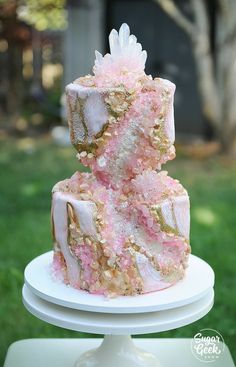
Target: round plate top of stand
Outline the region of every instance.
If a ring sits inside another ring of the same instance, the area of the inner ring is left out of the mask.
[[[211,267],[203,260],[193,255],[189,256],[189,264],[184,278],[176,284],[166,289],[137,296],[121,296],[114,298],[108,298],[104,296],[91,294],[85,291],[73,288],[54,278],[52,274],[51,267],[53,255],[52,250],[36,258],[29,263],[25,270],[25,282],[28,287],[34,294],[47,301],[55,304],[79,310],[106,313],[141,313],[171,309],[189,304],[196,301],[202,297],[214,286],[214,273]]]
[[[23,303],[28,311],[38,318],[48,323],[71,330],[92,333],[120,335],[130,335],[164,331],[178,328],[196,321],[204,316],[209,312],[213,305],[214,297],[214,292],[212,288],[202,297],[199,300],[187,305],[173,309],[154,312],[136,313],[103,313],[88,311],[83,311],[57,305],[46,301],[37,296],[24,284],[22,295],[23,295]]]

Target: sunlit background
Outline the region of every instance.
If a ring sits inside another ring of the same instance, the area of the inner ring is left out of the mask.
[[[236,54],[236,1],[232,0],[64,0],[0,0],[0,214],[0,232],[1,236],[0,255],[0,362],[4,361],[6,350],[12,342],[23,338],[42,337],[74,337],[91,335],[72,332],[49,325],[35,318],[24,309],[21,299],[21,290],[23,283],[23,271],[28,262],[36,256],[51,249],[50,212],[51,188],[58,181],[70,176],[77,170],[83,170],[76,159],[74,150],[70,145],[67,125],[64,92],[65,85],[78,77],[92,72],[95,48],[103,53],[108,52],[108,34],[112,28],[118,28],[126,21],[148,54],[146,73],[169,79],[176,84],[175,105],[176,138],[177,158],[163,167],[172,176],[179,179],[189,192],[191,200],[191,238],[192,252],[207,261],[216,272],[216,295],[214,308],[207,316],[191,325],[172,331],[147,336],[152,337],[192,337],[201,329],[206,327],[218,330],[223,336],[233,355],[236,359],[236,252],[235,248],[236,228]]]

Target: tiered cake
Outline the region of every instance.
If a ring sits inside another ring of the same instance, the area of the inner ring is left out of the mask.
[[[130,35],[129,27],[124,23],[118,32],[112,29],[109,39],[111,53],[104,56],[97,52],[94,69],[94,76],[88,75],[78,79],[66,87],[68,118],[72,143],[78,151],[77,157],[83,164],[91,169],[91,173],[76,172],[71,178],[57,183],[53,189],[52,208],[52,222],[54,241],[54,250],[53,271],[61,280],[75,288],[86,290],[92,293],[110,296],[123,295],[134,295],[163,289],[174,284],[184,276],[190,250],[189,241],[189,229],[190,223],[188,194],[181,184],[161,170],[161,165],[175,157],[174,138],[173,97],[176,86],[167,80],[157,78],[153,79],[144,72],[146,54],[134,35]]]

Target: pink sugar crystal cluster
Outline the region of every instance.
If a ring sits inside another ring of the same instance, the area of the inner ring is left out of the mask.
[[[52,212],[52,223],[54,243],[54,253],[53,268],[56,275],[66,283],[76,288],[86,290],[92,293],[110,296],[139,294],[163,289],[174,284],[184,276],[190,250],[189,241],[189,229],[190,223],[188,194],[181,184],[167,175],[166,171],[161,171],[161,166],[169,160],[175,158],[173,100],[175,85],[167,80],[147,76],[144,71],[146,53],[133,35],[130,35],[129,27],[124,23],[118,32],[113,29],[109,38],[111,53],[104,56],[96,52],[96,58],[93,75],[80,78],[66,87],[69,124],[72,144],[76,147],[78,160],[91,169],[91,173],[75,173],[71,178],[57,183],[53,189]]]

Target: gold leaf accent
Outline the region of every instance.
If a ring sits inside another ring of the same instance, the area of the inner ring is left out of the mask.
[[[67,210],[67,242],[71,255],[77,259],[77,258],[74,253],[73,249],[73,245],[77,243],[75,236],[73,234],[73,230],[75,230],[78,234],[78,235],[82,236],[82,233],[81,233],[79,224],[73,207],[71,203],[67,202],[66,204]]]
[[[176,220],[174,213],[173,204],[171,201],[171,209],[172,213],[176,226],[176,228],[173,227],[167,224],[164,217],[162,210],[161,205],[157,204],[151,206],[151,210],[150,211],[151,213],[159,224],[160,224],[161,230],[161,231],[165,232],[169,234],[173,234],[177,236],[181,236],[180,235],[177,225]]]
[[[88,131],[86,123],[84,116],[84,106],[87,100],[87,98],[83,99],[78,98],[76,108],[77,106],[77,111],[79,115],[81,123],[82,123],[84,129],[85,135],[85,142],[87,142],[88,136]]]

